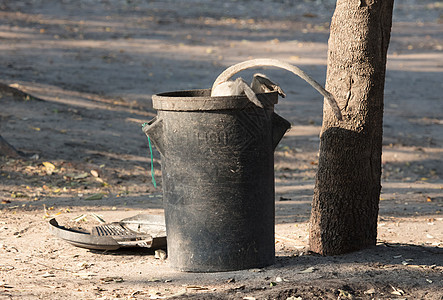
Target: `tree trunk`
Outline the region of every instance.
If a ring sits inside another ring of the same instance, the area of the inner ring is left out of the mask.
[[[311,251],[325,255],[334,255],[354,251],[376,245],[378,208],[380,195],[383,103],[383,98],[386,64],[386,58],[392,21],[393,0],[338,0],[331,24],[329,43],[326,89],[334,95],[343,113],[343,121],[338,121],[334,116],[329,106],[325,105],[320,143],[320,154],[311,215],[310,240]]]

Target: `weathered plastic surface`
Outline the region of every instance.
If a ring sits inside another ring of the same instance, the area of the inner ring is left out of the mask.
[[[183,271],[198,272],[211,272],[258,268],[273,264],[275,260],[274,237],[274,163],[273,150],[290,126],[288,122],[274,113],[273,106],[277,101],[277,93],[259,94],[258,99],[264,104],[265,110],[256,106],[243,96],[221,97],[209,97],[210,90],[196,90],[161,94],[153,97],[154,108],[158,109],[158,116],[144,128],[145,133],[151,138],[161,154],[163,187],[168,246],[168,259],[172,267]]]
[[[120,221],[93,227],[90,232],[82,229],[69,228],[59,225],[54,217],[49,222],[49,228],[50,232],[59,238],[78,247],[97,250],[116,250],[125,247],[145,247],[155,249],[166,247],[166,238],[165,221],[163,216],[141,214],[125,219]]]

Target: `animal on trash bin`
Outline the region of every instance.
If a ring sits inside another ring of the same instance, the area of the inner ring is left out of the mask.
[[[245,94],[251,102],[260,107],[263,108],[263,106],[256,96],[256,94],[276,91],[281,96],[284,98],[286,95],[280,87],[279,85],[270,80],[267,76],[263,74],[258,73],[254,74],[250,87],[247,82],[240,77],[234,80],[235,81],[229,80],[224,82],[218,85],[212,90],[211,95],[212,97],[223,96],[228,96],[241,95]]]
[[[260,107],[264,107],[254,94],[272,91],[276,91],[283,97],[284,94],[280,87],[263,74],[255,74],[250,87],[242,78],[238,78],[235,80],[230,80],[231,77],[237,73],[244,70],[255,67],[276,67],[284,69],[291,72],[304,80],[320,93],[327,101],[337,119],[342,120],[342,115],[339,107],[333,95],[327,91],[317,82],[302,70],[295,66],[280,60],[264,58],[262,59],[254,59],[239,63],[228,68],[217,77],[212,87],[211,96],[232,96],[245,94],[251,102]]]

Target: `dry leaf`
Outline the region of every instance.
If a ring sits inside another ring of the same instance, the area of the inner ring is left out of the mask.
[[[106,222],[101,216],[94,213],[89,214],[99,222],[102,223],[106,223]]]
[[[391,285],[391,287],[394,291],[390,293],[392,294],[402,296],[404,293],[404,291],[400,289],[398,289]]]
[[[85,220],[87,215],[85,214],[81,214],[83,215],[77,216],[77,217],[73,219],[73,221],[78,222],[84,220]]]
[[[50,162],[45,162],[41,163],[47,168],[50,168],[55,169],[55,165]]]
[[[87,200],[101,200],[103,198],[104,194],[102,193],[98,193],[94,194],[84,199]]]
[[[85,172],[86,173],[82,173],[71,178],[76,179],[83,179],[89,176],[89,174]]]
[[[376,293],[375,289],[373,288],[370,289],[364,292],[364,294],[368,294],[371,295]]]
[[[41,164],[43,164],[46,170],[46,173],[49,175],[51,175],[54,171],[56,167],[55,166],[55,165],[50,162],[44,162]]]
[[[299,273],[303,273],[301,274],[307,273],[311,273],[315,271],[316,269],[314,267],[310,267],[306,269],[298,272]]]
[[[200,286],[190,285],[185,287],[187,288],[186,289],[194,290],[199,291],[204,291],[209,290],[208,288]]]
[[[350,292],[340,289],[338,289],[339,293],[339,299],[354,299],[354,297]]]

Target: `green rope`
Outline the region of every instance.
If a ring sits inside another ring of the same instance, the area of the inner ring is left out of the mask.
[[[151,172],[152,182],[154,186],[155,189],[157,186],[154,175],[155,174],[154,170],[153,155],[152,147],[151,142],[149,136],[147,136],[149,146],[151,161]]]
[[[157,186],[156,181],[154,176],[155,174],[154,170],[153,153],[150,137],[148,135],[147,138],[150,152],[151,166],[151,172],[152,182],[155,189]],[[142,125],[142,129],[143,128],[149,123],[143,123]]]

